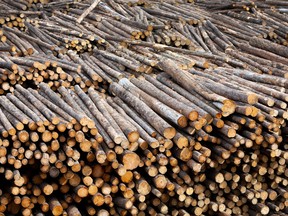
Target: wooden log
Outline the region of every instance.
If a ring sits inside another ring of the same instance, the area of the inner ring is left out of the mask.
[[[128,102],[144,119],[148,120],[155,129],[165,137],[168,138],[172,138],[174,137],[176,133],[174,128],[173,128],[166,122],[160,117],[150,108],[136,97],[130,93],[126,92],[125,92],[124,88],[114,83],[110,86],[112,92],[118,96],[123,100]]]
[[[79,86],[75,86],[76,93],[81,97],[86,106],[90,109],[95,117],[96,118],[101,122],[101,124],[114,141],[114,142],[118,144],[122,142],[123,138],[118,134],[117,133],[114,128],[110,126],[109,122],[107,120],[98,110],[95,105],[89,97],[81,90]]]
[[[158,101],[154,98],[152,97],[140,90],[132,84],[130,83],[128,79],[122,79],[118,82],[125,88],[130,91],[135,92],[141,96],[150,107],[161,115],[165,117],[171,121],[175,124],[176,124],[183,128],[187,126],[187,121],[186,117],[182,115],[174,110],[170,108],[164,104]]]
[[[63,211],[63,207],[62,206],[58,200],[54,198],[55,199],[51,199],[49,203],[50,209],[53,215],[61,215]]]
[[[78,122],[84,126],[86,125],[90,128],[94,127],[93,121],[86,118],[88,117],[83,116],[83,114],[75,112],[71,107],[62,100],[60,99],[58,95],[51,90],[48,86],[43,83],[39,85],[41,89],[45,92],[46,95],[52,99],[53,99],[54,103],[55,103],[63,109],[70,115],[74,117]]]
[[[101,0],[96,0],[81,14],[82,15],[78,17],[76,21],[79,23],[81,23],[84,18],[97,6],[100,1]]]

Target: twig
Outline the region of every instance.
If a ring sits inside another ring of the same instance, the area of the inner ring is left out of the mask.
[[[100,1],[101,0],[95,0],[91,5],[91,6],[86,9],[76,21],[78,22],[76,23],[81,23],[84,18],[97,6]]]

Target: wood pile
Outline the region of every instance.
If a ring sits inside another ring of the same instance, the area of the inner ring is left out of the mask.
[[[166,1],[142,0],[67,0],[63,1],[55,0],[0,0],[0,54],[0,179],[0,215],[100,215],[170,215],[174,216],[203,215],[278,215],[283,216],[288,214],[288,146],[287,142],[288,98],[288,50],[287,46],[288,24],[288,4],[284,1],[244,1],[170,0]]]

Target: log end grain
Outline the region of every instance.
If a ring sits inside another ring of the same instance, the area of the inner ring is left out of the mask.
[[[227,116],[235,112],[236,106],[235,102],[231,100],[224,100],[223,103],[223,105],[221,109],[223,113],[223,116]]]
[[[177,121],[177,123],[180,127],[184,128],[188,125],[188,121],[186,117],[185,116],[181,116]]]
[[[183,150],[182,148],[180,155],[180,159],[183,161],[189,161],[192,157],[192,151],[188,148],[184,148]]]
[[[163,133],[164,137],[168,139],[172,139],[176,134],[176,129],[172,127],[168,127],[167,129],[166,127]]]
[[[258,102],[258,98],[256,94],[250,93],[252,94],[248,94],[247,96],[247,100],[248,104],[251,104],[252,105]]]
[[[188,116],[188,117],[190,121],[194,121],[197,120],[199,115],[197,111],[191,111]]]
[[[132,170],[137,168],[139,166],[140,162],[140,158],[136,153],[132,152],[127,152],[123,157],[123,163],[124,167],[128,170]]]
[[[139,138],[140,136],[138,132],[137,131],[133,131],[129,133],[128,136],[128,140],[131,142],[136,142]]]

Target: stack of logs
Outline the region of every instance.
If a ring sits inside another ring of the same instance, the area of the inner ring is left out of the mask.
[[[288,214],[288,151],[287,136],[288,104],[288,50],[287,46],[288,23],[288,4],[283,1],[205,1],[170,0],[162,2],[151,0],[108,0],[96,1],[80,0],[50,1],[42,0],[16,1],[0,0],[0,46],[0,215],[100,215],[170,215],[174,216],[203,215],[278,215],[283,216]]]

